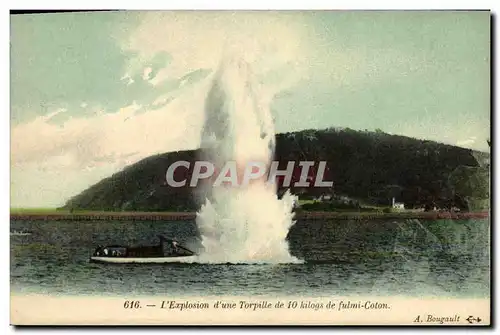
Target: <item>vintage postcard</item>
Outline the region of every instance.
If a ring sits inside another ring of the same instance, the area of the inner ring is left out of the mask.
[[[490,11],[93,11],[35,14],[10,13],[11,87],[10,321],[14,325],[345,325],[490,326],[490,93]]]

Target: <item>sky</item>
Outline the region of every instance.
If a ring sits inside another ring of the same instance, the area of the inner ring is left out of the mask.
[[[11,15],[11,207],[56,207],[98,181],[149,155],[171,151],[197,148],[200,142],[206,88],[214,71],[228,54],[240,58],[249,64],[260,84],[259,93],[272,110],[277,133],[311,128],[346,127],[359,130],[376,130],[487,151],[490,128],[490,12],[460,12],[383,12],[318,11],[276,12],[176,12],[112,12]]]

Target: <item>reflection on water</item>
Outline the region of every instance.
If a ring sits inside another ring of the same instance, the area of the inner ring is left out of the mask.
[[[122,295],[126,294],[141,295],[292,295],[323,296],[356,295],[407,295],[481,297],[489,297],[489,220],[450,220],[428,221],[409,220],[393,221],[354,221],[340,220],[336,221],[298,221],[290,232],[288,238],[292,255],[307,261],[303,264],[260,265],[228,264],[101,265],[88,263],[89,254],[96,244],[155,244],[157,234],[174,237],[194,249],[201,247],[195,224],[188,222],[25,222],[11,221],[11,230],[30,231],[31,235],[11,237],[11,287],[14,292],[23,293],[32,292],[71,295]]]

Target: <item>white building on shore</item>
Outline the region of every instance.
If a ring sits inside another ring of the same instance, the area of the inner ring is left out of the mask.
[[[404,203],[396,202],[394,196],[392,199],[392,208],[395,209],[400,210],[404,210],[405,208],[405,207]]]

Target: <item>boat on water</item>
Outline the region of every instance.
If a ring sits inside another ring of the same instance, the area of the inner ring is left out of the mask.
[[[32,233],[28,231],[21,231],[13,230],[15,231],[11,231],[10,234],[12,236],[28,236],[32,235]]]
[[[89,262],[100,263],[129,264],[130,263],[175,263],[192,261],[196,257],[196,253],[183,246],[173,239],[169,239],[159,235],[160,242],[158,245],[148,246],[138,246],[134,247],[118,245],[98,246],[94,251]]]

